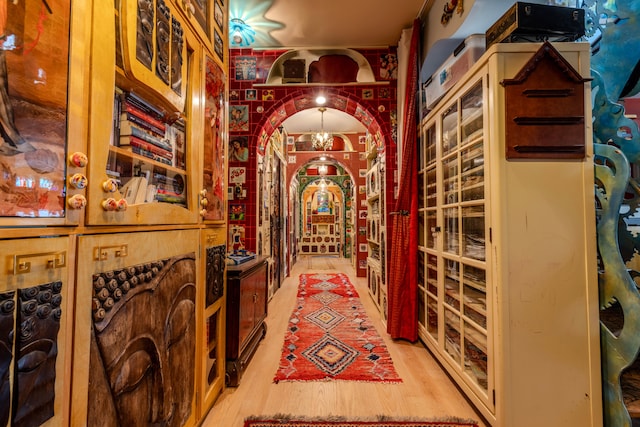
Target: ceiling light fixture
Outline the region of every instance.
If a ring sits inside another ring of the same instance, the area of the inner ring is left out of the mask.
[[[315,101],[317,105],[324,105],[326,102],[326,97],[322,96],[324,95],[320,95],[316,97]]]
[[[328,166],[323,164],[318,167],[318,173],[321,175],[326,175],[328,171]]]
[[[333,142],[333,136],[330,134],[324,131],[323,116],[326,108],[322,107],[317,109],[321,112],[321,130],[312,136],[312,146],[316,151],[320,150],[325,151],[332,148]]]
[[[256,32],[246,23],[242,19],[234,18],[229,20],[230,36],[230,44],[233,46],[240,47],[249,46],[255,42],[255,38]]]

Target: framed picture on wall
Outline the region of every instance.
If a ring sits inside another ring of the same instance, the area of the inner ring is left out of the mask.
[[[221,6],[221,5],[216,2],[215,4],[214,11],[214,18],[216,23],[222,32],[224,33],[224,12]],[[193,2],[196,3],[198,2]]]
[[[235,58],[235,79],[244,81],[251,80],[256,80],[256,64],[257,58],[254,56],[239,56]]]
[[[221,61],[224,61],[224,44],[223,40],[221,36],[216,29],[215,31],[214,29],[214,51]]]
[[[244,167],[230,167],[229,170],[229,183],[238,184],[242,184],[246,182],[246,168]]]
[[[229,214],[229,219],[232,221],[240,220],[244,220],[245,218],[245,205],[243,204],[232,204],[230,205]]]
[[[229,131],[245,131],[245,132],[249,130],[249,120],[248,105],[236,105],[229,108]]]
[[[246,89],[245,92],[245,100],[249,101],[253,101],[257,100],[257,90],[255,89]]]

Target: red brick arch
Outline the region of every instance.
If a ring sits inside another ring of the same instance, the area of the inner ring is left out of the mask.
[[[301,111],[319,106],[315,103],[315,98],[319,95],[324,95],[327,99],[326,107],[342,111],[352,116],[363,124],[371,136],[379,152],[384,152],[387,142],[391,140],[388,122],[380,116],[380,112],[362,102],[360,97],[346,91],[327,88],[308,87],[304,89],[298,90],[286,95],[269,109],[263,113],[262,119],[258,122],[256,134],[258,138],[256,146],[259,153],[263,154],[266,145],[274,131],[289,117]]]

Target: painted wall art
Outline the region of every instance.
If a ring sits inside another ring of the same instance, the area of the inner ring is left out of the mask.
[[[226,175],[224,157],[226,149],[224,135],[227,117],[225,97],[226,77],[223,71],[212,58],[206,57],[206,84],[204,137],[205,141],[203,169],[204,177],[204,187],[207,191],[208,204],[206,206],[205,220],[225,220],[225,199]]]

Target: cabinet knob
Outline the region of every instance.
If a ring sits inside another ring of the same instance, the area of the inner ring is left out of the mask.
[[[69,155],[69,162],[72,166],[79,167],[84,167],[88,164],[88,159],[87,155],[81,152],[75,152]]]
[[[87,200],[85,196],[81,194],[76,194],[72,196],[67,200],[67,205],[72,209],[81,209],[85,207],[87,202]]]
[[[128,201],[127,203],[126,199],[122,198],[117,201],[117,210],[119,211],[123,211],[127,209],[128,207]]]
[[[118,207],[118,202],[113,198],[108,198],[104,200],[103,200],[101,204],[102,204],[102,208],[106,211],[115,211]]]
[[[83,174],[79,173],[75,173],[70,177],[69,182],[71,186],[77,189],[85,189],[87,186],[88,181],[86,176]]]
[[[107,178],[102,184],[102,190],[108,193],[113,193],[118,189],[118,185],[116,180],[112,178]]]

